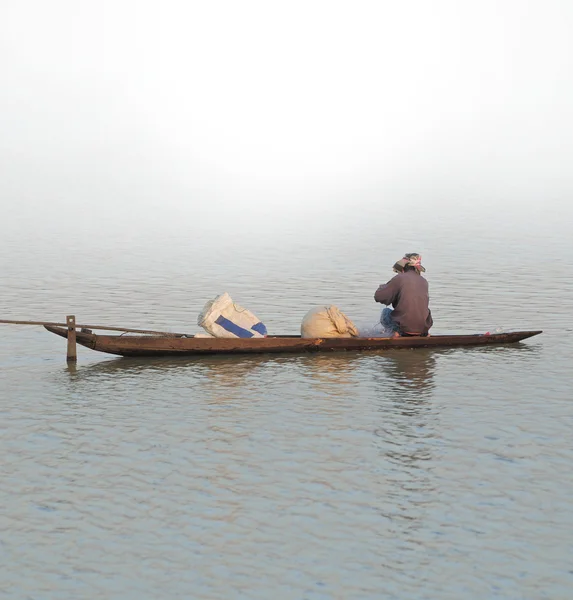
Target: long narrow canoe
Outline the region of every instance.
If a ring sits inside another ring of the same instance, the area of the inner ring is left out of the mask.
[[[78,344],[96,351],[122,356],[137,357],[175,355],[294,353],[343,351],[364,351],[405,348],[433,348],[477,346],[514,343],[542,333],[541,331],[526,331],[486,335],[439,335],[426,337],[374,338],[317,338],[309,339],[298,336],[271,336],[263,338],[240,339],[236,338],[204,338],[189,336],[129,335],[97,335],[90,332],[76,331],[76,340]],[[68,331],[65,327],[45,326],[47,330],[67,339]]]

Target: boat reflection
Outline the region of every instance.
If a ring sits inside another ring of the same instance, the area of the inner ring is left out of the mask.
[[[345,397],[353,388],[359,384],[359,372],[358,368],[365,359],[365,355],[358,353],[337,353],[325,354],[308,355],[301,357],[299,362],[303,376],[312,389],[333,396]]]
[[[437,361],[439,356],[444,351],[427,349],[413,350],[399,350],[386,353],[381,359],[379,376],[383,377],[385,386],[394,389],[396,393],[403,391],[403,396],[416,399],[431,392],[435,386],[434,378]]]
[[[446,370],[451,361],[490,360],[509,362],[523,359],[537,353],[539,349],[525,345],[518,345],[510,347],[498,347],[463,349],[393,351],[380,356],[377,371],[373,374],[379,418],[373,429],[375,445],[378,449],[380,458],[380,471],[387,482],[389,496],[411,493],[418,500],[397,516],[391,504],[387,503],[382,513],[387,517],[401,522],[414,539],[414,532],[424,520],[424,503],[430,502],[436,487],[432,472],[446,436],[442,420],[441,399],[438,394],[441,369]]]
[[[381,498],[377,508],[380,514],[392,524],[392,531],[410,544],[417,544],[424,525],[426,505],[436,494],[436,484],[430,472],[431,464],[435,457],[434,441],[439,433],[439,408],[432,400],[436,387],[436,374],[442,350],[424,350],[410,351],[391,351],[380,357],[373,378],[378,417],[373,425],[373,443],[378,452],[378,472],[385,484],[386,495]],[[411,498],[410,502],[404,502],[397,508],[396,498]]]
[[[126,376],[130,377],[150,371],[155,371],[167,373],[174,372],[197,371],[208,372],[230,382],[238,376],[250,373],[262,366],[275,365],[300,365],[319,380],[328,383],[334,382],[347,383],[354,381],[356,365],[372,366],[372,361],[377,361],[379,373],[390,379],[392,383],[411,390],[428,391],[434,387],[433,376],[436,363],[439,357],[455,353],[500,354],[502,359],[524,353],[537,352],[539,348],[525,344],[519,344],[512,346],[500,346],[457,349],[418,349],[384,350],[369,352],[339,352],[311,354],[283,354],[225,355],[130,358],[122,357],[107,359],[86,365],[81,363],[69,363],[66,368],[66,372],[75,377],[113,376],[122,377]]]
[[[140,378],[157,380],[163,377],[186,376],[196,378],[203,383],[207,380],[224,387],[237,387],[238,383],[254,375],[262,368],[272,368],[276,366],[288,367],[296,363],[301,357],[289,355],[240,355],[236,356],[170,357],[120,358],[102,361],[88,365],[67,365],[66,372],[77,381],[92,379],[115,379],[119,381],[129,379]]]

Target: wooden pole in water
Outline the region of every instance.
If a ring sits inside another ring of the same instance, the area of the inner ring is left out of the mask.
[[[76,332],[76,327],[75,316],[67,316],[66,320],[68,328],[67,347],[67,362],[77,362]]]

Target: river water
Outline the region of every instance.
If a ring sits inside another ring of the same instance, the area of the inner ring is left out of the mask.
[[[474,349],[401,351],[302,356],[138,360],[115,358],[80,348],[77,368],[65,366],[65,341],[39,328],[0,326],[0,564],[0,597],[40,600],[94,598],[309,599],[569,599],[573,588],[572,287],[573,249],[569,240],[572,211],[566,203],[500,204],[492,201],[422,207],[410,212],[405,224],[372,204],[357,212],[331,209],[321,222],[316,212],[308,219],[269,218],[263,231],[228,216],[225,235],[217,235],[215,226],[163,217],[137,228],[129,217],[53,221],[18,210],[0,228],[1,318],[61,320],[75,313],[79,322],[197,332],[196,316],[205,301],[224,291],[257,314],[273,333],[297,333],[303,313],[316,304],[334,303],[358,323],[375,323],[379,310],[371,296],[403,252],[418,251],[425,257],[436,333],[543,328],[543,335],[514,346]]]

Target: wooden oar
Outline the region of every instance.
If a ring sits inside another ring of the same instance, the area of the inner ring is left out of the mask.
[[[133,333],[137,333],[153,335],[157,335],[173,337],[181,337],[189,334],[157,331],[153,330],[144,330],[129,328],[124,328],[112,326],[96,325],[84,325],[78,324],[74,326],[78,329],[95,329]],[[0,319],[0,324],[25,325],[47,326],[68,328],[68,323],[61,323],[41,321],[8,320],[4,319]]]

